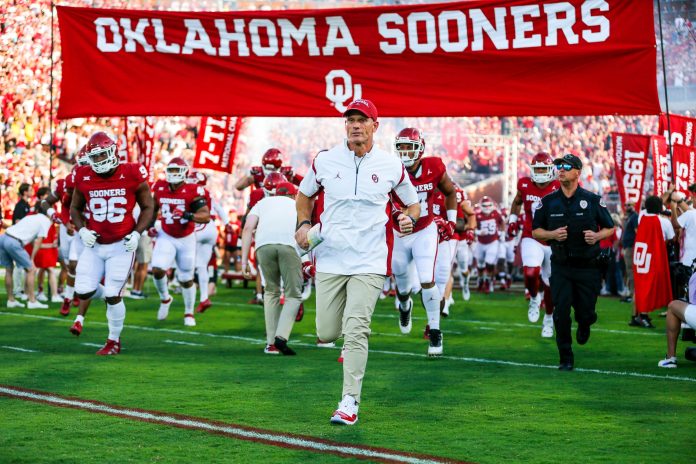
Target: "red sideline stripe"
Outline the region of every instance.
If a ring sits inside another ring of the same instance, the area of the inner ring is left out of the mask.
[[[181,428],[208,432],[241,440],[254,442],[283,448],[303,450],[346,457],[385,463],[440,463],[473,464],[468,462],[420,454],[402,452],[388,449],[330,441],[308,436],[280,433],[273,431],[189,416],[132,408],[128,408],[90,400],[59,395],[7,385],[0,384],[0,396],[31,401],[61,407],[93,412],[106,415]]]

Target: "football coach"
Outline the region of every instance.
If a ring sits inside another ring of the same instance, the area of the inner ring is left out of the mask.
[[[601,197],[578,186],[582,163],[577,156],[567,154],[553,162],[559,173],[560,189],[544,197],[534,211],[532,236],[536,239],[547,241],[552,249],[551,261],[552,271],[550,280],[552,297],[555,307],[553,316],[560,359],[559,370],[570,371],[575,366],[572,345],[570,307],[574,307],[577,326],[576,340],[579,345],[586,344],[590,336],[590,326],[598,320],[595,308],[601,284],[600,267],[601,261],[599,242],[614,233],[614,223]]]

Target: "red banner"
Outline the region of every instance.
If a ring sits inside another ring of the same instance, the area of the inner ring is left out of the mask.
[[[653,178],[654,182],[653,189],[653,194],[657,196],[662,196],[669,189],[672,182],[672,165],[665,137],[661,136],[651,136],[650,145],[651,143],[653,166]]]
[[[622,206],[629,202],[634,204],[638,210],[641,204],[645,174],[647,165],[648,152],[650,148],[650,136],[624,133],[612,133],[612,139],[614,151],[615,171],[620,197],[620,201]]]
[[[696,140],[694,136],[694,128],[696,123],[696,119],[678,115],[670,114],[669,119],[669,127],[671,130],[671,145],[677,145],[694,146]],[[659,124],[658,133],[666,138],[668,137],[667,115],[663,113],[659,118]]]
[[[662,307],[667,306],[672,299],[672,289],[667,252],[659,217],[655,215],[643,215],[639,222],[636,233],[633,255],[633,268],[635,295],[635,307],[638,312],[643,313],[650,312]]]
[[[675,145],[673,148],[673,154],[672,158],[673,162],[674,186],[675,190],[682,192],[689,198],[690,194],[687,188],[696,182],[696,148],[682,145]]]
[[[99,115],[338,116],[353,99],[364,97],[374,101],[382,116],[449,116],[655,114],[660,112],[655,73],[656,58],[652,0],[569,0],[561,3],[544,0],[477,0],[432,4],[416,4],[338,9],[222,12],[174,12],[58,7],[63,67],[58,118]]]
[[[193,168],[198,168],[209,169],[229,173],[231,173],[236,152],[236,147],[238,140],[238,135],[241,130],[243,118],[231,117],[205,117],[201,119],[201,124],[196,145],[196,152],[193,164]]]
[[[153,149],[154,141],[154,117],[144,117],[144,126],[142,131],[138,130],[136,133],[137,146],[138,150],[138,157],[137,162],[141,163],[147,170],[150,183],[154,182],[154,175],[152,161],[154,153]]]

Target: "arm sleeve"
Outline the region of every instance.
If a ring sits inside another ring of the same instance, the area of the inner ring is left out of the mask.
[[[401,167],[402,171],[400,180],[394,188],[393,190],[401,201],[407,206],[414,205],[412,204],[418,203],[418,196],[415,188],[411,182],[409,177],[406,173],[405,169],[402,164]]]
[[[312,165],[303,179],[299,186],[299,191],[308,197],[312,197],[321,188],[321,184],[317,176],[317,167],[318,155],[312,163]]]
[[[548,207],[547,202],[545,196],[538,204],[538,209],[532,210],[533,216],[532,225],[532,229],[536,229],[540,228],[546,230],[548,226],[547,219],[547,215]]]

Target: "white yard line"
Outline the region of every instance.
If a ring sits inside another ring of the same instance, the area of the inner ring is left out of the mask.
[[[222,434],[232,438],[285,448],[304,450],[312,452],[364,459],[370,459],[393,463],[432,464],[454,461],[448,459],[428,456],[420,456],[398,451],[316,439],[312,437],[285,434],[269,430],[251,428],[238,425],[209,421],[202,418],[178,415],[174,417],[163,412],[153,411],[135,410],[113,405],[79,399],[62,397],[47,393],[30,391],[10,386],[0,386],[0,395],[47,404],[54,406],[76,409],[134,420]]]
[[[18,347],[10,346],[0,346],[0,348],[2,348],[10,350],[22,352],[33,353],[40,352],[37,350],[35,350]]]
[[[203,344],[195,343],[180,341],[166,339],[164,342],[165,343],[173,344],[191,346],[206,346]]]
[[[172,333],[194,336],[199,336],[234,340],[246,342],[257,345],[265,345],[266,340],[239,336],[181,330],[130,325],[123,326],[129,329],[149,331],[153,332]],[[696,378],[680,376],[648,374],[637,372],[601,370],[602,369],[575,368],[574,371],[614,376],[661,379],[662,380],[696,382]],[[557,369],[557,365],[548,365],[492,359],[451,356],[444,356],[440,359],[460,361],[472,363],[492,364],[521,367],[552,369]],[[0,316],[12,316],[64,322],[63,318],[0,311]],[[400,356],[426,358],[425,352],[419,353],[370,349],[370,353],[386,354]],[[316,344],[312,343],[292,342],[292,345],[316,348]],[[90,322],[89,324],[105,326],[106,322]]]
[[[100,344],[84,342],[79,344],[85,346],[101,348],[105,345],[101,344]]]

